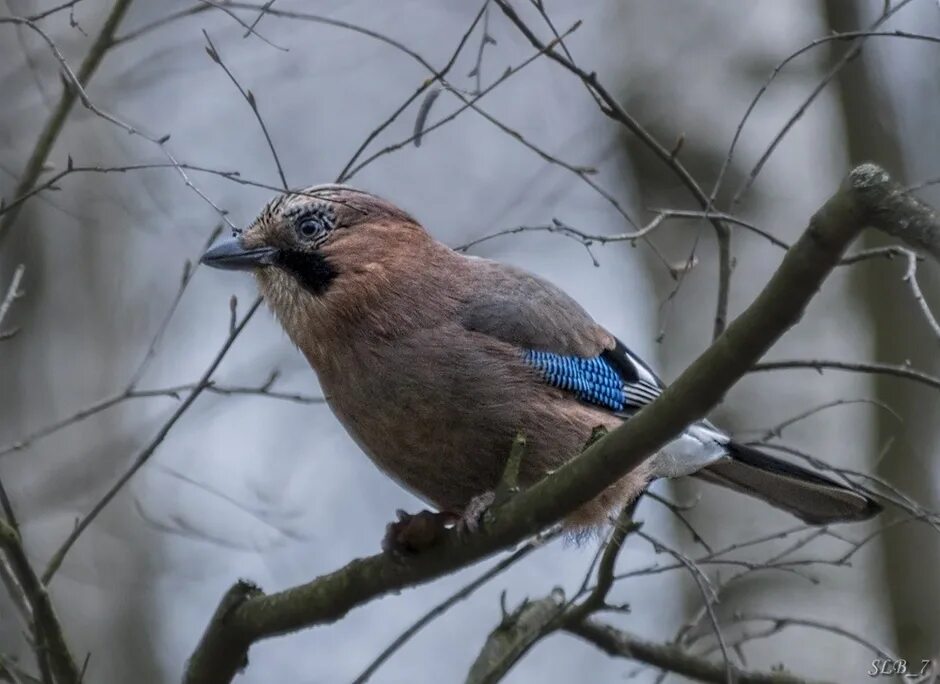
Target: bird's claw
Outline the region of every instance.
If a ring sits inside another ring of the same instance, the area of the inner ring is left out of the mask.
[[[487,513],[494,504],[496,498],[494,492],[486,492],[472,498],[462,513],[424,511],[414,514],[410,514],[400,509],[396,511],[397,520],[387,524],[382,546],[384,552],[398,559],[404,559],[436,546],[440,543],[452,526],[460,536],[477,533],[483,528]]]
[[[396,557],[401,558],[415,555],[436,545],[443,539],[448,525],[453,523],[456,517],[452,514],[445,512],[422,511],[416,514],[410,514],[400,508],[396,513],[398,520],[387,524],[382,546],[384,552]]]

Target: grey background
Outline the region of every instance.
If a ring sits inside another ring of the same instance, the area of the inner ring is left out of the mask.
[[[374,551],[396,508],[418,510],[422,504],[379,473],[347,437],[327,409],[260,398],[205,396],[183,417],[153,458],[74,547],[50,589],[77,654],[90,653],[88,682],[175,681],[222,592],[238,577],[251,578],[267,590],[285,589]],[[26,264],[25,297],[16,304],[13,321],[22,331],[0,347],[0,445],[122,390],[171,303],[185,259],[196,259],[218,217],[171,169],[107,175],[76,174],[28,204],[0,254],[0,280],[5,287],[16,263]],[[180,20],[112,51],[87,90],[96,103],[151,134],[172,133],[169,147],[181,161],[228,170],[277,186],[276,168],[249,108],[206,53],[201,28],[209,32],[227,65],[255,95],[292,186],[331,181],[366,135],[429,75],[422,67],[385,44],[333,27],[265,16],[257,31],[287,51],[269,46],[217,10]],[[840,9],[811,2],[556,2],[545,6],[560,29],[585,21],[566,43],[580,64],[594,71],[666,145],[684,133],[683,158],[709,188],[746,106],[777,62],[834,26]],[[351,181],[413,212],[439,240],[456,245],[497,230],[560,219],[589,233],[614,234],[632,229],[612,207],[572,174],[544,160],[470,110],[414,145],[378,159]],[[904,166],[892,170],[913,182],[937,173],[937,45],[874,39],[860,63],[875,80],[878,97],[864,113],[847,108],[844,87],[833,83],[808,110],[770,159],[740,213],[783,240],[793,240],[859,154],[850,131],[854,115],[871,119],[872,156],[889,128]],[[520,265],[555,281],[670,379],[709,344],[718,272],[711,227],[692,220],[668,224],[651,238],[668,260],[681,264],[696,239],[698,262],[673,300],[664,304],[675,283],[647,245],[593,246],[598,268],[580,244],[555,234],[527,233],[486,242],[472,252]],[[848,568],[810,567],[817,584],[787,572],[756,573],[722,598],[720,615],[739,609],[836,622],[917,660],[937,654],[937,536],[927,532],[911,558],[877,542],[866,547]],[[174,409],[173,398],[129,401],[0,459],[0,472],[19,509],[30,554],[40,565]],[[599,169],[594,178],[644,223],[652,207],[694,207],[679,185],[600,112],[577,80],[543,57],[480,100],[481,107],[554,156]],[[935,345],[900,283],[903,266],[886,262],[836,274],[813,302],[806,319],[774,347],[771,358],[836,358],[936,365]],[[460,681],[499,615],[499,593],[505,589],[510,605],[558,586],[576,589],[596,549],[594,540],[578,546],[555,543],[533,555],[425,629],[379,671],[374,682]],[[382,648],[425,611],[483,570],[478,567],[354,610],[341,623],[257,644],[242,682],[338,682],[351,680]],[[923,504],[937,506],[935,394],[903,389],[912,408],[890,435],[871,404],[837,407],[789,429],[788,441],[834,464],[872,470],[889,435],[898,438],[885,458],[901,462]],[[3,25],[0,29],[0,194],[7,197],[60,88],[55,63],[38,37]],[[196,380],[227,335],[230,294],[245,308],[256,294],[250,278],[199,268],[141,386],[160,387]],[[388,34],[440,67],[480,7],[480,2],[282,1],[274,6],[351,21]],[[829,399],[879,396],[881,386],[867,376],[797,372],[745,376],[714,415],[732,430],[766,427]],[[858,644],[826,632],[793,628],[745,647],[749,665],[765,669],[778,662],[809,676],[862,682],[873,655]],[[278,388],[317,394],[316,379],[267,310],[260,311],[216,374],[220,383],[257,384],[278,368]],[[753,113],[742,138],[728,185],[734,188],[830,65],[838,45],[813,49],[783,72]],[[701,500],[690,516],[715,547],[795,526],[795,521],[757,502],[698,483],[658,483],[653,489],[680,501]],[[666,640],[702,602],[687,574],[672,572],[618,583],[615,594],[633,610],[612,620],[652,639]],[[153,146],[76,107],[49,160],[60,169],[67,161],[104,166],[164,160]],[[566,636],[550,636],[506,678],[511,682],[619,681],[636,668]],[[737,230],[731,314],[745,308],[779,261],[781,250]],[[249,223],[272,192],[194,172],[193,181],[239,225]],[[484,85],[533,51],[494,6],[483,64]],[[650,532],[691,554],[698,549],[664,507],[647,500],[638,511]],[[78,64],[90,42],[62,14],[45,23],[71,64]],[[915,1],[889,25],[932,34],[939,29],[936,3]],[[129,30],[189,5],[173,2],[135,3],[122,25]],[[0,598],[0,651],[24,653],[19,624]],[[635,538],[620,555],[623,570],[670,560]],[[479,36],[475,33],[450,78],[468,89]],[[87,0],[74,13],[92,36],[109,4]],[[414,107],[377,139],[373,150],[412,134]],[[878,334],[883,308],[902,318],[886,331],[902,345],[886,358]],[[824,536],[803,553],[822,558],[846,546]],[[0,12],[27,14],[49,4],[9,0]],[[431,122],[460,105],[445,92],[431,109]],[[882,3],[852,3],[866,25]],[[935,279],[924,266],[924,290],[936,301]],[[857,540],[869,530],[863,526],[841,530]]]

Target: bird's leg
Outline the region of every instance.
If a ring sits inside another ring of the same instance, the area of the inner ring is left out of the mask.
[[[413,555],[437,545],[443,538],[448,526],[454,524],[460,517],[450,512],[436,512],[425,510],[413,515],[401,510],[396,511],[398,520],[387,525],[382,544],[382,548],[384,552],[400,557]]]
[[[501,477],[494,490],[484,492],[473,497],[464,509],[457,524],[457,531],[462,534],[478,532],[486,521],[486,516],[489,511],[504,504],[519,491],[519,476],[522,459],[526,448],[526,439],[524,434],[520,432],[514,438],[510,452]]]

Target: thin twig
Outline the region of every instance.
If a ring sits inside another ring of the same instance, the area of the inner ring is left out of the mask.
[[[645,640],[594,620],[586,620],[578,623],[565,624],[565,630],[595,645],[610,655],[626,658],[649,664],[662,670],[687,676],[697,681],[709,682],[713,684],[725,684],[727,680],[727,668],[719,664],[713,663],[699,656],[690,654],[676,644],[659,644]],[[781,670],[762,672],[734,669],[734,681],[738,684],[813,684],[813,680],[805,679]]]
[[[776,631],[790,625],[806,627],[820,630],[839,635],[851,640],[865,647],[881,658],[897,661],[898,656],[887,649],[878,645],[863,637],[837,624],[814,619],[751,613],[736,612],[732,618],[737,622],[760,621],[768,621],[773,623]]]
[[[26,269],[23,264],[19,264],[15,269],[9,286],[4,297],[0,303],[0,340],[7,339],[16,333],[16,329],[9,331],[2,330],[3,323],[14,301],[23,295],[20,289],[20,284]]]
[[[28,448],[35,442],[127,401],[161,397],[179,400],[182,393],[192,391],[198,386],[198,382],[174,386],[147,390],[129,389],[89,405],[69,416],[38,429],[26,436],[0,449],[0,457]],[[210,393],[226,396],[244,395],[249,396],[257,396],[303,404],[320,404],[326,402],[323,397],[298,393],[272,390],[264,384],[256,386],[221,385],[210,383],[204,390]]]
[[[276,166],[282,187],[286,191],[290,189],[284,173],[280,159],[267,127],[261,115],[253,92],[242,87],[232,72],[223,61],[220,54],[204,28],[202,32],[207,42],[206,52],[213,61],[220,66],[249,105],[261,129]]]
[[[796,50],[775,66],[769,77],[766,79],[750,102],[736,128],[727,153],[717,176],[711,195],[712,202],[716,199],[732,161],[744,129],[758,103],[774,81],[788,64],[800,56],[820,45],[835,41],[843,41],[847,39],[882,36],[906,37],[903,32],[892,32],[860,31],[858,32],[844,32],[826,36],[816,39]],[[892,13],[902,6],[900,5],[888,11]]]
[[[21,204],[36,195],[46,190],[59,190],[57,183],[65,177],[78,173],[85,173],[106,174],[161,169],[184,170],[213,175],[238,184],[283,193],[282,187],[242,177],[240,172],[213,168],[177,161],[176,163],[168,162],[149,162],[104,167],[95,165],[76,165],[70,161],[65,169],[54,174],[40,184],[36,184],[32,189],[21,195],[16,197],[4,206],[0,206],[0,214],[8,213],[10,209]],[[297,194],[305,194],[301,191],[291,191]]]
[[[547,50],[546,55],[579,78],[598,105],[602,113],[620,124],[632,133],[663,163],[672,170],[697,201],[704,211],[714,210],[711,200],[681,161],[640,124],[600,82],[595,72],[588,72],[577,65],[569,58],[544,45],[513,9],[506,0],[494,0],[509,19],[537,49]],[[717,338],[726,326],[731,274],[731,236],[730,227],[712,216],[709,221],[714,228],[719,246],[719,279],[713,340]]]
[[[717,616],[714,611],[713,604],[718,602],[718,593],[705,572],[690,558],[681,552],[664,545],[661,541],[639,530],[638,535],[652,545],[657,552],[665,551],[686,567],[698,588],[703,600],[703,610],[708,616],[717,641],[721,650],[728,684],[735,682],[734,666]],[[676,642],[681,641],[682,631],[677,634]]]
[[[865,398],[858,399],[839,399],[819,404],[782,421],[771,427],[754,430],[743,430],[736,434],[761,433],[760,437],[756,438],[757,442],[765,443],[774,438],[779,438],[785,429],[829,409],[842,406],[864,404],[877,407],[887,412],[899,422],[903,422],[901,416],[884,403],[879,401]]]
[[[881,15],[872,25],[869,31],[861,32],[858,38],[854,39],[851,46],[829,70],[787,121],[771,142],[755,164],[749,174],[735,193],[730,203],[731,208],[736,206],[746,192],[750,189],[768,160],[783,139],[824,89],[842,70],[850,61],[857,57],[868,37],[874,33],[876,29],[905,6],[912,0],[901,0],[897,4]]]
[[[257,15],[247,29],[242,38],[246,38],[250,36],[269,8],[274,4],[275,0],[267,0],[263,6],[260,9]]]
[[[166,16],[143,25],[122,35],[116,36],[111,41],[110,46],[115,47],[129,43],[140,37],[171,24],[182,19],[209,11],[215,8],[210,5],[200,3],[185,9],[177,10]],[[254,9],[260,9],[259,5]]]
[[[940,377],[936,377],[909,367],[905,365],[896,365],[881,363],[851,362],[829,359],[800,359],[798,360],[782,360],[757,363],[751,368],[751,372],[803,369],[811,369],[821,374],[825,370],[835,370],[868,374],[878,374],[894,376],[929,386],[940,390]]]
[[[538,548],[543,546],[560,534],[557,529],[526,544],[509,556],[499,562],[468,584],[428,611],[402,633],[367,666],[352,684],[364,684],[378,669],[390,657],[418,632],[457,603],[463,600],[492,579]]]
[[[151,457],[166,437],[174,425],[200,395],[204,391],[210,386],[212,376],[237,338],[259,307],[262,300],[257,297],[234,330],[230,332],[225,342],[200,379],[173,414],[144,449],[137,456],[132,463],[82,519],[76,525],[50,560],[42,576],[42,584],[48,584],[60,566],[65,556],[81,535],[124,486]]]
[[[217,224],[209,234],[193,265],[193,261],[188,259],[184,262],[179,286],[175,295],[162,320],[150,340],[147,349],[127,384],[125,392],[130,392],[134,391],[155,355],[158,347],[187,289],[192,281],[193,275],[200,266],[199,255],[203,254],[210,245],[216,240],[223,230],[223,224]]]
[[[257,20],[251,25],[245,22],[236,14],[225,5],[228,3],[217,2],[214,0],[200,0],[198,1],[220,10],[229,16],[241,26],[246,29],[246,35],[253,35],[265,43],[274,48],[283,52],[289,52],[287,48],[278,45],[263,36],[255,30],[254,26],[257,22]]]
[[[46,42],[63,71],[69,86],[66,91],[75,93],[83,106],[97,116],[122,129],[131,135],[137,136],[156,145],[173,166],[185,184],[216,211],[228,225],[234,229],[225,212],[198,188],[192,182],[180,163],[167,147],[169,135],[157,137],[145,133],[95,105],[85,91],[81,77],[81,70],[77,77],[57,46],[45,32],[33,23],[17,17],[0,18],[0,23],[11,23],[25,25],[38,34]],[[43,152],[34,173],[32,164],[37,153],[34,149],[34,155],[27,164],[22,180],[16,189],[15,196],[20,197],[30,191],[38,178],[49,150],[43,148],[42,139],[36,149]],[[18,203],[13,211],[7,211],[0,225],[0,243],[8,232],[22,205]],[[62,113],[63,120],[54,131],[54,135],[58,134],[68,110]],[[116,4],[127,3],[131,0],[118,0]],[[53,141],[48,142],[50,149]]]
[[[475,86],[473,94],[477,94],[481,92],[482,86],[482,64],[484,52],[487,45],[491,44],[495,45],[496,41],[489,33],[489,15],[490,5],[489,0],[486,0],[483,7],[483,23],[481,31],[481,37],[477,52],[475,64],[472,70],[468,73],[468,77],[475,78]]]
[[[75,5],[76,5],[83,0],[69,0],[47,10],[28,17],[29,20],[35,22],[39,21],[59,12],[66,9],[73,10]]]
[[[443,80],[453,67],[474,29],[482,17],[490,0],[484,0],[484,4],[460,39],[445,66],[439,71],[432,70],[433,76],[423,81],[421,85],[398,107],[366,136],[338,175],[337,182],[345,182],[349,179],[350,171],[371,143],[385,130],[425,91]],[[422,123],[420,133],[415,139],[416,144],[423,133],[424,126]],[[419,133],[416,120],[415,132]],[[420,111],[417,119],[420,120]]]
[[[56,106],[39,136],[25,167],[20,175],[20,179],[13,194],[19,196],[29,191],[39,177],[50,152],[74,104],[76,96],[91,79],[109,48],[114,34],[132,0],[115,0],[102,27],[79,68],[77,76],[71,75],[78,87],[64,89]],[[10,18],[8,21],[25,25],[30,27],[47,41],[57,58],[61,56],[51,39],[29,19]],[[6,215],[0,223],[0,245],[2,243],[16,219],[18,210]],[[42,19],[44,15],[39,15],[36,20]],[[64,58],[59,61],[64,64]]]
[[[12,572],[23,591],[32,611],[33,636],[36,642],[34,649],[41,664],[46,657],[57,684],[80,684],[80,672],[69,650],[61,625],[52,605],[44,583],[37,576],[27,557],[18,533],[11,525],[4,521],[0,521],[0,548],[5,553]]]
[[[905,250],[908,261],[908,266],[903,279],[908,285],[914,299],[937,340],[940,341],[940,325],[931,310],[922,292],[917,280],[917,269],[918,257],[913,251]]]

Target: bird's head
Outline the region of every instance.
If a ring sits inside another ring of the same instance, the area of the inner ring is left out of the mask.
[[[263,295],[295,342],[303,346],[303,337],[310,328],[352,319],[360,320],[380,308],[409,282],[424,249],[433,241],[415,219],[391,203],[372,194],[342,185],[322,185],[278,196],[269,202],[250,226],[213,245],[202,257],[201,262],[214,268],[251,271],[256,275]]]

